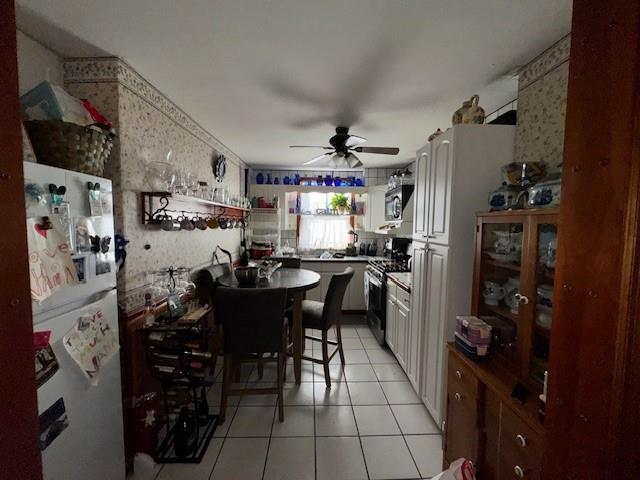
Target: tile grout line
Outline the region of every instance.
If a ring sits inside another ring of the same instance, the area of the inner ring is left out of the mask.
[[[371,479],[369,472],[369,468],[367,464],[366,456],[364,450],[358,424],[352,399],[351,398],[350,392],[348,388],[348,380],[345,374],[345,382],[347,382],[347,390],[349,394],[351,407],[352,412],[356,426],[356,430],[358,434],[358,441],[360,445],[363,458],[363,461],[365,465],[365,470],[367,475],[367,479]],[[361,342],[360,335],[356,327],[356,332]]]

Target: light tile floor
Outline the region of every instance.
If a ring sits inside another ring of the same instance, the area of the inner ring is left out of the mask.
[[[293,382],[293,367],[290,360],[285,387],[285,422],[278,422],[275,396],[230,397],[226,422],[218,427],[202,463],[195,465],[166,465],[160,470],[157,480],[289,480],[347,480],[423,479],[432,477],[441,471],[442,457],[442,439],[439,431],[389,350],[378,345],[367,327],[359,324],[342,327],[346,361],[344,368],[337,359],[330,367],[332,388],[326,389],[322,366],[303,361],[302,383],[297,387]],[[254,366],[246,365],[242,375],[243,382],[269,384],[275,380],[275,366],[267,363],[262,380],[258,379]],[[214,383],[208,393],[209,404],[216,414],[219,408],[221,383]],[[320,344],[307,345],[307,354],[321,357]],[[219,371],[214,379],[221,382]]]

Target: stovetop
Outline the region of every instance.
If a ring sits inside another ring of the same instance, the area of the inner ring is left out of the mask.
[[[407,262],[401,262],[396,260],[390,259],[370,259],[368,263],[373,267],[380,271],[385,273],[398,272],[411,272]]]

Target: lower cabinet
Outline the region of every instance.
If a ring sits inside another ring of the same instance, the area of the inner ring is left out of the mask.
[[[364,276],[365,262],[329,262],[308,261],[302,263],[302,268],[317,272],[321,278],[319,286],[306,292],[306,299],[317,301],[324,301],[331,280],[332,274],[341,273],[349,266],[354,269],[354,274],[345,293],[342,306],[343,310],[350,310],[359,311],[366,310],[364,295]]]
[[[478,473],[478,478],[483,480],[540,479],[541,460],[544,452],[543,441],[543,427],[532,414],[531,405],[521,406],[510,398],[509,381],[495,376],[495,372],[489,365],[475,364],[467,359],[451,345],[448,356],[447,389],[447,404],[445,428],[445,448],[444,457],[446,465],[461,457],[467,458],[474,462]]]
[[[410,330],[410,300],[411,296],[407,291],[399,287],[392,280],[387,280],[387,298],[385,338],[389,347],[396,357],[401,367],[408,373],[408,361],[410,353],[410,343],[412,339],[409,338]]]

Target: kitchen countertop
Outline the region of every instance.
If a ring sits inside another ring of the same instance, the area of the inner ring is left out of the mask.
[[[411,272],[390,272],[385,275],[400,287],[410,293],[411,291]]]
[[[316,257],[308,257],[302,256],[301,259],[302,262],[368,262],[369,259],[374,257],[362,256],[346,256],[343,258],[332,258],[324,259]]]

